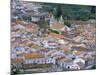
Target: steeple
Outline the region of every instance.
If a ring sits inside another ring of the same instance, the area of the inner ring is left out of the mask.
[[[64,24],[64,20],[62,16],[62,14],[59,20],[59,23]]]
[[[52,17],[50,19],[50,26],[52,26],[55,22],[54,16],[52,14]]]

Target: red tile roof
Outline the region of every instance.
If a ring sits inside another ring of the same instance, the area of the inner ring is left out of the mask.
[[[40,53],[36,52],[31,52],[33,53],[21,53],[17,55],[23,56],[27,59],[32,58],[44,58],[44,55]]]
[[[57,38],[64,39],[65,37],[63,35],[54,33],[49,33],[49,37],[50,36]]]
[[[64,27],[64,25],[58,22],[56,22],[51,28],[57,29],[60,30]]]
[[[11,63],[14,63],[22,62],[26,61],[22,58],[14,58],[16,59],[11,59]]]

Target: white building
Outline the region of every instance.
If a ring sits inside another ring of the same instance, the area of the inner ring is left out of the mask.
[[[35,58],[31,59],[27,59],[24,63],[25,64],[36,64],[34,63],[39,64],[55,64],[55,59],[49,58]]]
[[[40,17],[38,17],[32,16],[31,19],[31,21],[36,22],[38,22],[40,19]]]

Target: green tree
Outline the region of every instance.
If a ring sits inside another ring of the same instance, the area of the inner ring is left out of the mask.
[[[38,24],[40,28],[45,28],[45,29],[49,27],[48,22],[44,20],[46,19],[42,16],[40,19],[40,22],[39,20]]]
[[[53,13],[56,19],[59,19],[62,14],[62,6],[61,5],[57,5],[54,9]]]
[[[65,25],[69,27],[71,27],[71,23],[69,21],[65,20],[64,22],[64,26]]]

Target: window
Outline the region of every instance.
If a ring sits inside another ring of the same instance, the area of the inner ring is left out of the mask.
[[[70,66],[66,67],[69,69],[70,69]]]

